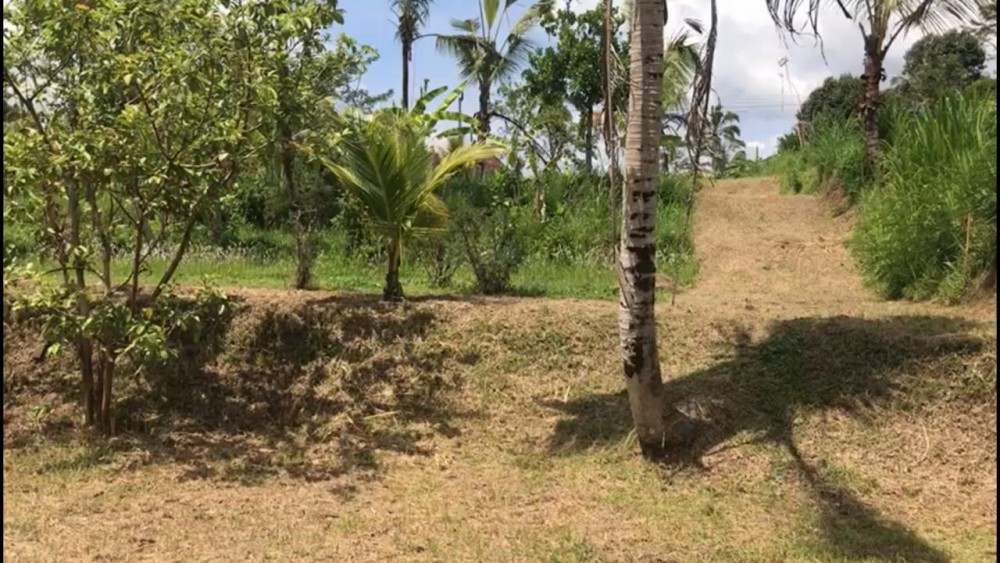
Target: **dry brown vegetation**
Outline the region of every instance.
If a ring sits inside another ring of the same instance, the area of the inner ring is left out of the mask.
[[[879,302],[863,290],[842,244],[849,225],[813,196],[783,197],[769,181],[722,182],[700,194],[696,238],[702,272],[695,288],[658,308],[662,352],[669,399],[690,415],[700,438],[662,465],[646,464],[637,455],[620,373],[614,303],[539,299],[428,299],[388,306],[365,296],[238,289],[239,305],[203,347],[186,349],[179,361],[130,382],[119,410],[120,438],[91,443],[76,433],[72,366],[60,357],[34,362],[41,345],[21,330],[4,332],[4,553],[10,561],[122,560],[193,561],[281,560],[602,561],[991,561],[996,552],[996,300],[948,308],[925,304]]]

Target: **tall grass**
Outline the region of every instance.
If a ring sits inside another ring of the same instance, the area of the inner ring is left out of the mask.
[[[864,144],[861,124],[856,120],[841,121],[825,120],[814,124],[807,143],[793,152],[785,153],[779,171],[782,189],[785,193],[808,194],[822,192],[836,188],[846,193],[854,201],[871,184],[871,178],[865,173]]]
[[[951,302],[964,294],[973,279],[996,263],[996,209],[997,108],[995,98],[971,97],[946,98],[924,113],[899,117],[896,123],[897,133],[885,155],[884,184],[865,193],[861,201],[861,215],[852,239],[853,251],[869,284],[888,298],[939,299]]]

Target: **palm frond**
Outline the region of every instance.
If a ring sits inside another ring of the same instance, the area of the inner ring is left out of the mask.
[[[427,188],[433,191],[461,169],[474,164],[479,161],[501,155],[507,149],[503,145],[493,142],[485,142],[459,147],[445,156],[435,168],[431,177],[427,183]]]

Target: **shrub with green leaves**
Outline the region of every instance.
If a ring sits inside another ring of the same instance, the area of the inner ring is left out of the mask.
[[[907,133],[897,137],[885,156],[885,184],[866,193],[861,205],[861,216],[852,240],[853,250],[868,283],[888,298],[937,298],[948,301],[960,298],[975,277],[995,265],[996,241],[996,168],[997,148],[996,101],[992,98],[966,96],[947,98],[937,103],[926,112],[903,118],[899,128]]]
[[[461,236],[467,258],[476,280],[476,290],[480,293],[490,295],[503,293],[511,289],[511,278],[524,263],[529,254],[527,230],[527,220],[524,209],[505,205],[499,205],[491,209],[474,208],[468,207],[455,214],[453,218]]]

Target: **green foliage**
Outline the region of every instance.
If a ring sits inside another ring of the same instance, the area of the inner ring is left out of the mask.
[[[862,79],[848,74],[844,74],[838,77],[827,77],[822,84],[811,92],[803,103],[796,115],[797,119],[802,122],[811,122],[822,120],[845,121],[859,117],[863,90],[864,85]]]
[[[490,102],[492,87],[511,80],[533,46],[527,37],[528,31],[537,24],[542,13],[547,10],[551,0],[542,0],[529,7],[522,16],[511,25],[505,38],[500,38],[500,27],[503,21],[509,22],[508,11],[518,0],[507,0],[501,5],[500,0],[479,0],[479,18],[451,21],[455,33],[438,35],[436,39],[437,48],[451,55],[456,59],[462,78],[476,81],[479,88],[479,109],[478,113],[480,138],[484,139],[489,134],[491,113]]]
[[[905,117],[901,126],[907,133],[898,137],[886,155],[886,183],[866,194],[861,205],[862,214],[852,241],[852,247],[868,282],[887,297],[958,299],[967,290],[972,279],[996,263],[996,100],[991,98],[951,97],[938,102],[925,113]]]
[[[970,31],[951,30],[942,34],[925,36],[915,43],[905,55],[905,62],[899,86],[902,95],[911,107],[926,107],[943,97],[962,90],[980,78],[985,66],[986,54],[978,38]]]
[[[276,135],[283,154],[337,140],[315,129],[315,116],[331,109],[318,102],[342,84],[344,60],[323,56],[320,30],[341,19],[335,2],[265,3],[231,4],[221,11],[217,2],[197,0],[182,3],[152,4],[134,1],[77,3],[69,10],[62,1],[14,2],[5,7],[4,92],[15,103],[17,120],[4,130],[5,218],[31,230],[41,258],[54,262],[62,283],[36,278],[24,298],[39,321],[78,352],[87,423],[100,422],[103,432],[113,431],[112,381],[119,367],[153,353],[170,354],[166,336],[179,313],[169,295],[172,279],[200,229],[215,242],[222,243],[239,176],[266,160]],[[147,292],[139,281],[156,257],[166,255],[166,266]],[[288,81],[292,74],[308,88],[296,90]],[[92,275],[100,282],[100,292],[86,287]],[[297,244],[304,254],[316,250]],[[288,47],[297,41],[300,51]]]
[[[529,220],[526,210],[506,205],[500,205],[489,209],[466,207],[456,214],[455,222],[463,244],[468,262],[475,276],[477,292],[489,295],[504,293],[510,290],[512,277],[528,258],[529,247],[528,224]]]
[[[780,136],[777,143],[777,147],[778,153],[783,153],[795,151],[802,147],[801,137],[795,132],[793,131]]]
[[[708,140],[707,147],[711,160],[712,170],[717,177],[723,177],[729,172],[733,159],[740,158],[746,159],[745,148],[745,143],[741,138],[740,120],[739,115],[734,112],[723,109],[721,105],[715,105],[711,109],[706,125],[708,129]]]
[[[355,133],[344,143],[342,160],[326,164],[359,203],[372,230],[385,241],[389,260],[385,292],[386,299],[395,299],[403,296],[398,273],[404,241],[440,233],[446,227],[448,216],[447,208],[436,192],[456,173],[484,159],[495,157],[503,152],[503,146],[493,143],[457,147],[437,162],[426,144],[427,121],[413,116],[422,114],[423,109],[418,101],[412,113],[402,114],[392,110],[378,114],[372,120],[358,124]]]
[[[816,122],[810,131],[808,143],[793,152],[787,152],[781,155],[782,162],[774,168],[781,177],[782,190],[787,193],[808,194],[839,189],[855,200],[871,183],[871,177],[865,172],[864,157],[864,141],[860,122],[856,119],[842,120],[824,118]]]
[[[604,9],[602,5],[581,14],[570,10],[547,10],[540,19],[545,32],[556,41],[554,45],[536,50],[528,55],[528,66],[522,74],[525,88],[529,95],[538,100],[543,109],[547,107],[562,107],[568,102],[579,114],[579,138],[585,154],[586,165],[590,165],[596,147],[593,141],[593,134],[596,125],[593,121],[593,110],[603,99],[602,53],[604,32]],[[623,46],[617,30],[624,23],[624,19],[616,13],[613,17],[614,32],[612,36],[614,52],[622,53]]]

